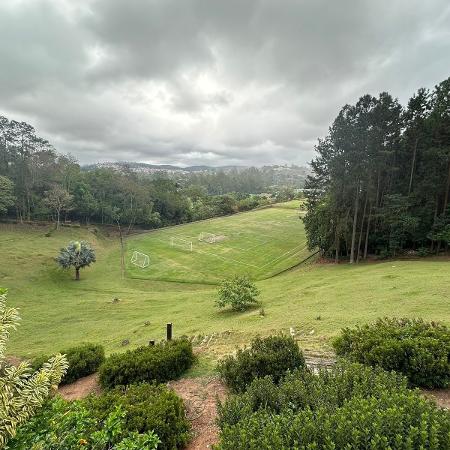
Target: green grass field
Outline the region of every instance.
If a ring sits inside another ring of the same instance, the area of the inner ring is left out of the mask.
[[[127,272],[130,277],[166,281],[217,283],[224,277],[238,272],[247,274],[254,279],[264,279],[275,275],[301,262],[311,254],[307,248],[303,225],[296,209],[296,205],[291,203],[285,207],[274,207],[236,215],[193,223],[150,232],[127,239]],[[150,265],[144,269],[130,263],[134,250],[144,253],[150,256]],[[202,231],[217,236],[218,241],[214,243],[200,242],[199,237]]]
[[[186,272],[189,283],[160,281],[152,279],[121,278],[119,245],[117,239],[97,235],[85,229],[62,229],[46,238],[46,228],[38,227],[0,225],[0,285],[9,288],[9,304],[20,307],[22,322],[17,331],[12,334],[8,349],[9,354],[28,357],[51,352],[85,341],[101,343],[109,353],[148,343],[149,339],[163,339],[166,322],[173,322],[175,335],[208,335],[201,346],[200,363],[193,373],[204,373],[216,358],[256,336],[296,329],[301,347],[309,351],[322,352],[330,349],[330,340],[342,327],[365,323],[381,316],[407,316],[439,321],[450,325],[450,285],[450,264],[448,260],[389,261],[356,265],[306,264],[271,278],[258,281],[265,316],[260,316],[260,307],[241,313],[217,310],[214,305],[217,286],[191,282],[196,279],[210,281],[218,279],[221,269],[210,267],[215,259],[208,259],[208,264],[191,260],[195,273]],[[85,239],[92,243],[97,253],[97,263],[81,271],[81,282],[73,281],[73,273],[58,269],[53,259],[61,246],[72,239]],[[272,208],[218,220],[222,231],[224,222],[235,229],[246,222],[252,223],[264,210],[274,221],[283,217],[290,234],[295,233],[290,216],[282,213],[290,208]],[[304,236],[301,226],[296,237],[284,232],[284,238],[300,243]],[[151,234],[136,236],[128,243],[140,240],[147,241]],[[240,270],[240,266],[231,265],[223,275]],[[129,347],[121,347],[124,339],[131,341]],[[254,276],[263,277],[262,272],[253,272]],[[114,297],[121,299],[118,303],[111,302]],[[158,232],[170,233],[170,229]]]

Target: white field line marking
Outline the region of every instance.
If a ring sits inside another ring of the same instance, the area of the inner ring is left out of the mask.
[[[263,268],[277,261],[286,256],[287,257],[288,257],[290,253],[294,252],[294,254],[299,253],[297,252],[303,251],[306,247],[307,249],[307,245],[304,245],[300,250],[299,248],[304,244],[301,244],[297,246],[288,251],[274,259],[261,266],[261,268]]]
[[[198,253],[201,253],[209,256],[213,256],[221,259],[225,261],[230,261],[234,262],[258,269],[260,269],[260,267],[252,264],[246,263],[242,261],[236,260],[231,258],[227,258],[220,255],[214,253],[206,252],[197,249],[193,250]]]

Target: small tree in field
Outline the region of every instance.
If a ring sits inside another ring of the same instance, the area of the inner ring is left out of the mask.
[[[56,185],[49,191],[45,192],[45,203],[56,213],[57,223],[56,228],[59,229],[60,223],[60,217],[62,212],[70,209],[70,205],[72,201],[73,197],[67,190],[60,186]]]
[[[61,248],[60,253],[56,259],[57,262],[62,268],[67,269],[71,267],[75,267],[75,278],[78,282],[80,278],[79,270],[85,267],[96,261],[95,251],[92,248],[88,242],[82,241],[71,241],[67,247]]]
[[[218,299],[216,300],[216,304],[219,308],[223,308],[229,305],[233,311],[242,311],[250,306],[258,303],[257,297],[260,293],[256,286],[247,276],[236,275],[234,276],[223,280],[218,292]]]
[[[33,373],[28,363],[22,362],[17,366],[8,365],[5,360],[5,348],[11,330],[15,329],[18,324],[19,318],[17,309],[6,307],[6,290],[0,287],[0,448],[4,447],[9,439],[15,436],[17,428],[32,417],[35,412],[44,402],[51,392],[60,382],[68,367],[67,361],[64,355],[57,354],[44,364],[41,369]]]

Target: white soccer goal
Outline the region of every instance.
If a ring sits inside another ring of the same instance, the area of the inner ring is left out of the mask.
[[[218,238],[218,236],[212,233],[205,232],[201,232],[198,237],[198,240],[202,242],[209,243],[213,243],[217,242]]]
[[[131,263],[141,268],[145,268],[149,266],[150,262],[149,256],[143,253],[136,251],[134,251],[132,256],[131,259]]]
[[[172,247],[176,247],[184,250],[191,251],[193,250],[193,246],[192,241],[187,240],[179,237],[171,237],[170,244]]]

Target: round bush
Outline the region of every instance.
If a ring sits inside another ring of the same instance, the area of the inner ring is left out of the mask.
[[[257,338],[252,341],[250,347],[238,350],[236,356],[228,356],[218,363],[218,370],[222,378],[232,391],[237,392],[242,392],[254,379],[270,375],[276,383],[284,376],[286,371],[295,369],[305,367],[305,361],[302,354],[293,338],[284,336],[272,336],[265,338]]]
[[[129,384],[154,381],[160,383],[176,378],[189,368],[194,361],[194,357],[191,343],[184,339],[180,339],[162,343],[160,343],[154,346],[142,347],[119,354],[115,354],[109,357],[101,366],[99,370],[99,379],[103,388],[112,388],[116,386],[124,386]]]
[[[61,381],[61,384],[70,384],[78,379],[96,372],[105,359],[104,348],[100,345],[90,343],[86,343],[78,346],[72,347],[65,350],[61,350],[60,353],[66,355],[69,365],[69,367],[66,374]],[[51,357],[45,356],[39,356],[33,360],[32,365],[33,369],[39,369]]]
[[[220,443],[217,448],[222,450],[291,448],[326,449],[400,449],[433,448],[438,450],[450,448],[450,415],[447,411],[439,409],[434,403],[422,398],[418,391],[409,391],[405,377],[398,374],[357,364],[335,366],[331,371],[321,371],[317,376],[305,370],[289,373],[278,386],[268,377],[253,381],[246,392],[231,397],[219,406]]]
[[[189,432],[190,426],[186,418],[183,402],[175,393],[164,385],[154,385],[146,383],[136,385],[130,385],[126,387],[119,387],[106,392],[99,396],[90,396],[84,401],[89,411],[100,421],[104,421],[114,408],[118,406],[125,412],[123,427],[126,431],[143,433],[154,431],[162,442],[158,445],[158,449],[168,449],[183,448],[188,441],[190,436]]]
[[[355,361],[373,366],[380,366],[387,370],[393,370],[403,373],[413,386],[446,388],[450,382],[450,331],[447,327],[434,323],[428,323],[418,319],[386,319],[378,319],[375,323],[352,329],[346,328],[342,330],[341,335],[334,340],[333,345],[337,355],[348,357]]]

